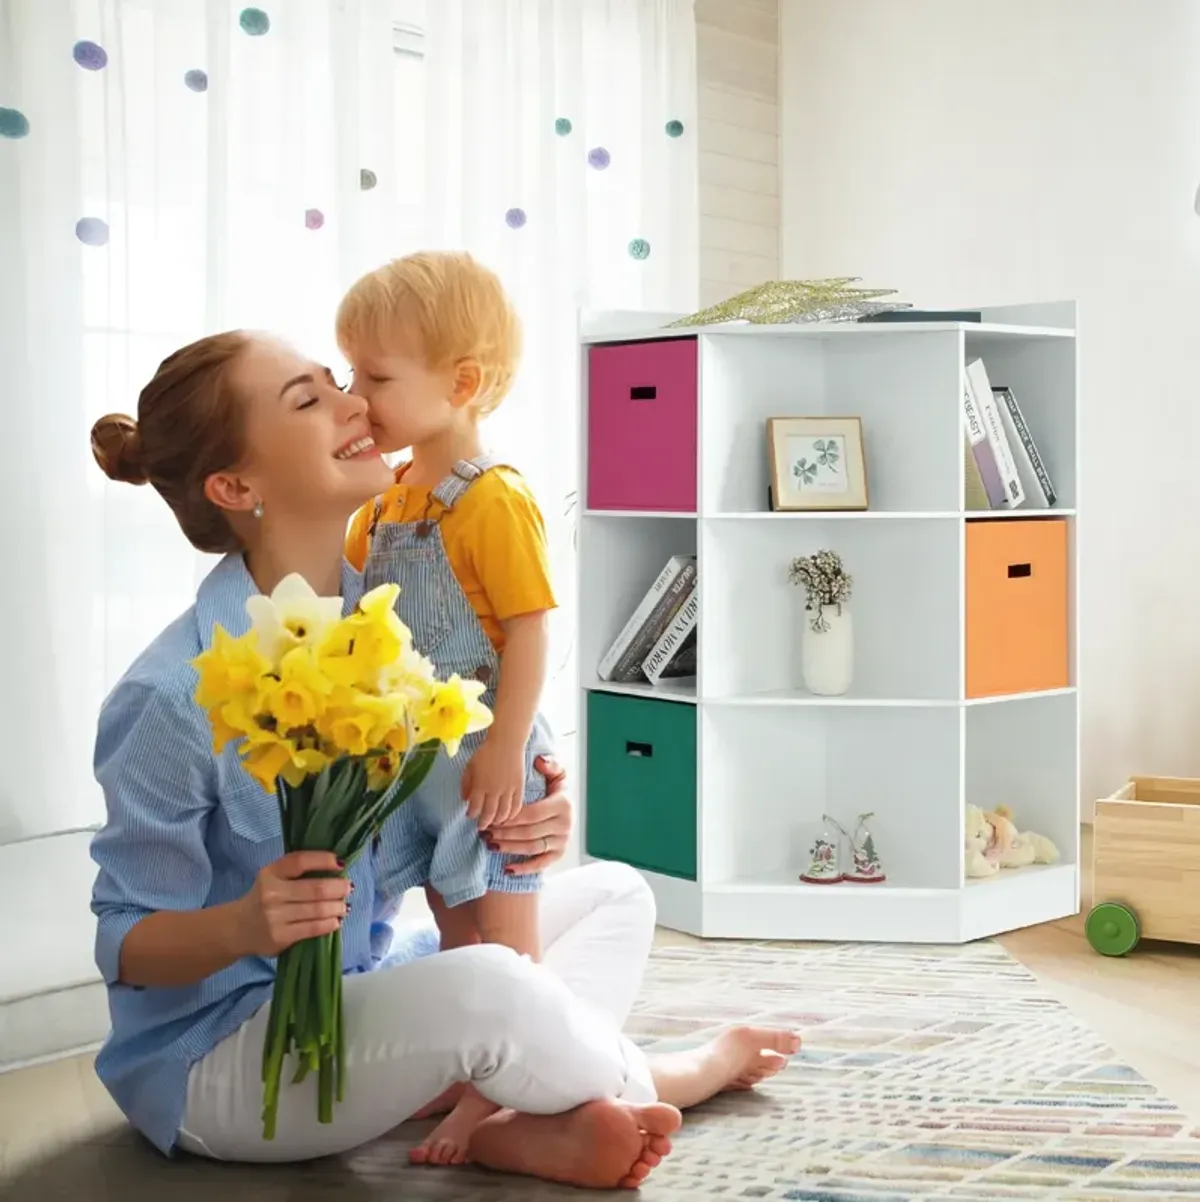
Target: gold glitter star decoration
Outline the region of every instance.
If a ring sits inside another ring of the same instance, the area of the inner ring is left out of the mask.
[[[841,277],[815,280],[787,280],[766,282],[691,315],[670,323],[667,328],[707,325],[743,320],[755,324],[784,324],[850,321],[884,312],[910,308],[909,303],[883,302],[879,298],[896,295],[896,289],[863,289],[849,286],[860,282],[860,277]]]

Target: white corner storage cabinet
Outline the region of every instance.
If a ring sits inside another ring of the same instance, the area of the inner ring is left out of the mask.
[[[581,323],[581,502],[578,528],[581,818],[584,857],[624,861],[640,869],[655,891],[662,925],[699,936],[759,939],[960,943],[1079,912],[1079,703],[1077,673],[1078,370],[1073,303],[984,310],[980,323],[871,323],[761,327],[741,324],[668,330],[658,315],[597,315]],[[1054,508],[976,512],[964,509],[963,379],[965,362],[982,357],[993,384],[1012,387],[1058,493]],[[857,512],[771,512],[768,497],[767,418],[805,415],[860,417],[871,507]],[[604,683],[595,672],[601,658],[668,558],[696,554],[700,605],[697,677],[661,687]],[[837,550],[854,579],[855,681],[847,695],[830,698],[807,694],[800,685],[799,648],[804,597],[787,579],[791,559],[824,548]],[[1003,637],[1023,664],[1037,664],[1039,609],[1017,594],[982,607],[1004,631],[974,621],[972,590],[990,586],[985,562],[1058,553],[1066,617],[1063,677],[1047,688],[1045,672],[1003,671],[990,687],[971,687],[971,642]],[[1019,826],[1053,838],[1062,859],[976,881],[963,878],[964,808],[968,801],[986,809],[1006,802]],[[874,811],[871,829],[888,880],[881,884],[809,885],[798,879],[827,812],[849,827],[863,811]]]

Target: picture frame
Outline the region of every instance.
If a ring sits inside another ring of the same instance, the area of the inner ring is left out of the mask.
[[[769,418],[766,423],[771,486],[770,497],[772,511],[778,512],[866,510],[870,507],[861,419],[857,417],[806,416]]]

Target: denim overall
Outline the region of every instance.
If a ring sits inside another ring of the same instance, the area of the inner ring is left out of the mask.
[[[426,514],[417,523],[380,522],[383,499],[376,500],[363,583],[366,591],[388,582],[400,585],[396,612],[412,632],[415,648],[432,661],[440,679],[455,674],[487,684],[483,702],[494,708],[500,660],[449,563],[440,529],[440,518],[460,502],[473,483],[498,463],[491,458],[458,461],[452,473],[432,490]],[[475,822],[468,817],[460,786],[465,768],[487,733],[467,735],[454,759],[441,753],[423,784],[386,826],[381,839],[381,884],[390,898],[413,886],[430,882],[450,907],[479,898],[486,892],[531,893],[541,888],[539,876],[507,876],[502,868],[516,857],[489,852]],[[525,804],[545,797],[545,780],[533,766],[535,758],[553,751],[552,735],[543,717],[538,714],[526,750]]]

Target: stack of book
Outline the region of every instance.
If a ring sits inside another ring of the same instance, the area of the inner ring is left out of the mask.
[[[601,661],[597,672],[602,680],[615,683],[649,683],[655,685],[663,681],[687,678],[696,676],[699,601],[696,556],[676,555],[666,564]]]
[[[967,364],[963,382],[965,490],[965,509],[972,510],[1031,508],[1050,508],[1056,503],[1056,492],[1011,387],[991,385],[983,360],[977,358]]]

